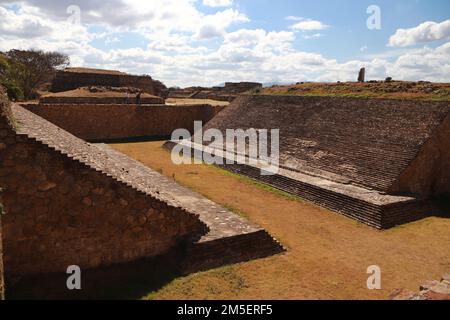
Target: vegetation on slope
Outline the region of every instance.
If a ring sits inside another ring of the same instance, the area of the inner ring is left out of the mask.
[[[259,92],[259,94],[276,95],[320,96],[354,97],[365,98],[411,99],[446,101],[450,101],[450,84],[446,83],[433,83],[425,81],[414,82],[398,81],[373,81],[362,83],[353,82],[323,83],[299,83],[294,85],[278,86],[273,86],[269,88],[265,88]]]
[[[0,53],[0,85],[3,85],[7,90],[8,95],[11,100],[34,99],[37,95],[37,93],[40,88],[51,81],[54,75],[57,70],[66,68],[69,64],[69,56],[56,52],[46,52],[38,50],[12,50],[5,53]]]

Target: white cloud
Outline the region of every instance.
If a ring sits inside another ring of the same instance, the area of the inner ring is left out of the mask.
[[[61,51],[70,55],[72,65],[112,69],[139,74],[149,74],[171,86],[214,85],[227,81],[238,81],[251,80],[263,82],[334,81],[356,80],[359,69],[365,65],[369,79],[383,79],[388,76],[401,80],[450,81],[450,42],[434,49],[430,48],[415,49],[405,48],[391,50],[388,55],[368,56],[359,60],[341,62],[316,52],[305,52],[295,48],[296,31],[303,30],[301,37],[318,37],[318,31],[314,32],[316,28],[326,28],[322,22],[311,20],[290,20],[302,23],[301,28],[278,31],[242,28],[229,33],[229,27],[249,21],[248,17],[236,9],[229,8],[213,14],[204,14],[196,8],[194,0],[112,0],[107,2],[78,1],[82,11],[82,25],[71,25],[66,23],[67,16],[65,8],[74,1],[27,0],[17,3],[18,11],[0,3],[0,50],[36,48]],[[115,51],[97,45],[105,42],[114,43]],[[133,42],[133,34],[146,41],[139,44]],[[93,27],[102,31],[89,32]],[[110,16],[114,4],[116,12]]]
[[[308,19],[309,20],[304,20],[297,23],[291,26],[290,28],[297,31],[307,31],[324,30],[329,28],[329,26],[320,21]]]
[[[227,28],[233,24],[237,23],[248,22],[249,20],[247,16],[234,9],[228,9],[212,15],[207,16],[202,19],[200,23],[200,27],[197,33],[197,38],[202,39],[209,39],[222,36],[224,35]]]
[[[305,19],[302,17],[292,16],[288,16],[284,18],[286,19],[284,20],[295,21],[300,21]]]
[[[232,5],[233,4],[233,0],[203,0],[203,5],[211,7],[227,7]]]
[[[314,33],[316,34],[308,35],[304,35],[303,38],[308,40],[309,39],[317,39],[323,37],[324,35],[320,33]]]
[[[432,22],[425,22],[416,27],[408,29],[398,29],[394,35],[390,37],[389,42],[389,46],[407,46],[414,45],[419,43],[423,43],[450,38],[450,20],[447,20],[440,23]]]

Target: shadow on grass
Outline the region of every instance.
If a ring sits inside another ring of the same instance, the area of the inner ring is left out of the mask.
[[[438,205],[441,210],[438,216],[444,218],[450,218],[450,196],[446,195],[444,196],[440,196],[433,199]]]
[[[66,284],[67,278],[71,275],[65,274],[55,274],[24,277],[12,284],[7,280],[6,299],[11,300],[118,300],[135,300],[150,296],[177,277],[181,276],[180,267],[177,261],[175,252],[166,255],[154,258],[145,259],[130,263],[108,267],[88,270],[82,270],[82,290],[68,290]]]

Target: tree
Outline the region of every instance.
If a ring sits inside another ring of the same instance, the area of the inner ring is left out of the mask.
[[[11,100],[20,100],[24,98],[23,92],[20,86],[17,82],[15,75],[13,63],[4,55],[0,53],[0,85],[6,88],[8,96]]]
[[[63,69],[69,66],[70,62],[69,57],[64,54],[56,52],[45,52],[41,50],[11,50],[4,55],[10,60],[10,73],[9,78],[14,80],[19,86],[23,92],[25,98],[29,99],[33,97],[39,87],[51,81],[53,78],[57,70]]]

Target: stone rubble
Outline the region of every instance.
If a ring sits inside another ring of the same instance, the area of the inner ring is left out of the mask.
[[[420,292],[415,292],[405,289],[398,289],[394,290],[390,296],[390,300],[450,300],[450,273],[447,273],[442,277],[440,281],[435,280],[426,282],[420,286]]]

